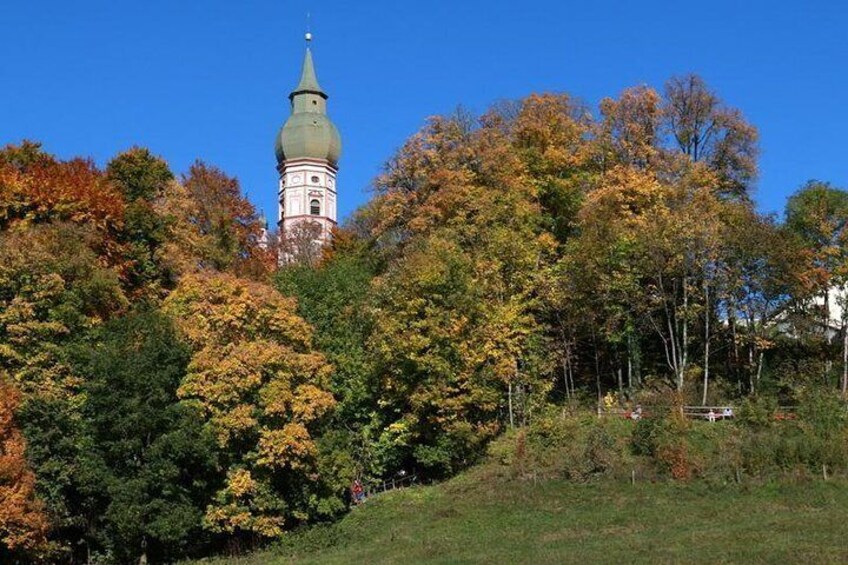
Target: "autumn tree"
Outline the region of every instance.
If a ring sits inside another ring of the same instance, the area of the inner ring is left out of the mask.
[[[601,394],[602,373],[614,373],[622,389],[626,380],[628,388],[639,381],[639,334],[654,332],[653,328],[645,326],[644,316],[651,311],[638,308],[648,300],[647,288],[643,285],[644,273],[639,264],[641,248],[638,231],[645,228],[645,212],[660,205],[663,199],[663,188],[652,175],[629,168],[616,168],[600,178],[600,186],[589,193],[578,217],[578,234],[567,243],[558,262],[547,272],[543,296],[562,344],[559,351],[565,365],[562,370],[568,375],[579,357],[592,374],[591,386],[596,396]],[[576,351],[577,342],[582,342],[581,352]]]
[[[224,484],[207,507],[203,524],[210,530],[238,538],[273,537],[310,517],[332,514],[342,505],[333,492],[328,492],[317,471],[316,428],[336,403],[327,389],[331,369],[324,357],[313,350],[311,327],[296,314],[295,303],[266,286],[241,280],[227,274],[203,272],[185,276],[165,304],[193,351],[187,375],[179,389],[179,396],[202,411],[207,429],[215,436],[218,455],[226,474]]]
[[[716,298],[721,317],[727,320],[731,334],[727,349],[730,356],[731,366],[743,366],[747,377],[747,391],[754,392],[759,389],[765,353],[776,347],[776,334],[792,326],[791,307],[793,301],[803,301],[815,291],[819,277],[808,253],[796,236],[784,227],[777,224],[774,218],[760,215],[748,205],[728,207],[721,228],[721,260],[718,266],[719,281]],[[740,346],[745,352],[744,357],[739,351]]]
[[[37,491],[51,518],[53,549],[60,553],[72,550],[83,516],[80,508],[72,502],[77,496],[74,478],[84,447],[79,409],[83,376],[74,371],[67,350],[74,338],[101,324],[128,307],[118,272],[103,265],[95,249],[99,247],[97,230],[64,223],[38,225],[25,229],[17,226],[0,233],[0,368],[23,394],[17,422],[27,441],[27,457],[37,479]]]
[[[230,269],[237,272],[252,260],[265,260],[259,242],[262,225],[252,204],[242,195],[238,181],[217,168],[197,160],[182,178],[182,183],[185,188],[185,196],[192,202],[181,207],[182,211],[188,212],[188,216],[179,220],[188,222],[197,228],[201,237],[197,241],[201,264],[219,270]]]
[[[26,225],[49,221],[66,221],[96,229],[104,236],[104,244],[108,243],[115,230],[119,229],[123,219],[124,203],[121,195],[90,160],[78,158],[67,161],[60,161],[42,151],[39,144],[25,143],[21,146],[8,146],[0,152],[0,230],[18,222]]]
[[[164,196],[170,183],[174,181],[174,176],[163,159],[153,156],[148,149],[134,147],[112,159],[106,167],[106,178],[122,193],[125,203],[124,224],[117,238],[123,243],[123,253],[125,257],[124,278],[129,289],[140,297],[157,297],[166,289],[172,285],[176,275],[167,260],[163,257],[162,248],[169,235],[169,219],[157,213],[155,206]]]
[[[532,315],[535,266],[546,260],[555,242],[541,227],[537,186],[528,181],[527,170],[511,144],[510,129],[498,116],[484,116],[478,123],[464,115],[435,119],[400,150],[378,182],[379,197],[374,201],[375,237],[395,240],[396,252],[388,271],[376,281],[373,289],[375,330],[371,340],[386,398],[386,431],[381,443],[394,458],[393,465],[407,464],[438,477],[469,463],[499,428],[499,410],[514,416],[513,391],[529,391],[532,382],[540,399],[546,386],[532,380],[533,371],[520,365],[530,358],[538,328]],[[542,104],[538,112],[550,111],[550,106]]]
[[[788,228],[798,235],[811,252],[813,261],[820,274],[818,292],[822,302],[820,321],[822,331],[829,343],[832,324],[831,304],[832,292],[836,291],[839,298],[844,301],[844,288],[848,281],[848,220],[848,192],[822,182],[810,181],[795,193],[789,200],[786,207],[786,221]],[[844,303],[840,330],[843,335],[843,370],[841,387],[843,395],[848,394],[848,317],[848,309]]]
[[[757,173],[758,135],[756,129],[745,121],[740,111],[724,105],[716,93],[709,88],[701,77],[691,74],[672,78],[666,83],[663,107],[664,121],[677,148],[694,162],[706,164],[717,176],[717,191],[724,196],[740,199],[748,199],[750,185]]]
[[[604,169],[608,169],[618,163],[643,169],[656,168],[662,155],[662,133],[663,121],[662,100],[655,90],[646,86],[627,89],[617,99],[606,98],[600,102],[601,118],[598,137]]]
[[[66,224],[38,225],[27,230],[13,229],[0,233],[0,368],[5,369],[26,395],[30,393],[63,396],[76,389],[79,380],[71,372],[63,355],[62,346],[75,333],[99,324],[127,306],[127,300],[121,288],[119,276],[115,270],[103,266],[96,250],[98,240],[95,231]]]
[[[27,462],[25,455],[26,443],[16,423],[16,413],[21,401],[21,396],[14,386],[8,383],[4,377],[0,384],[0,558],[11,561],[26,557],[31,558],[46,549],[49,524],[45,509],[35,492],[35,477]]]
[[[527,171],[521,180],[533,186],[541,208],[540,216],[545,226],[559,241],[563,241],[574,232],[578,210],[598,168],[595,147],[588,140],[594,129],[594,124],[586,107],[568,95],[530,95],[519,103],[513,120],[507,122],[498,112],[490,112],[482,118],[487,130],[504,127],[512,140],[511,147],[500,149],[516,154]]]

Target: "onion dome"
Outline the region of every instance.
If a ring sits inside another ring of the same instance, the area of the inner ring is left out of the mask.
[[[336,168],[341,152],[341,140],[338,130],[326,114],[326,103],[328,96],[321,88],[317,81],[311,51],[307,45],[300,81],[289,97],[291,103],[292,113],[277,135],[275,146],[276,157],[279,163],[296,159],[311,159],[327,161]],[[311,40],[311,35],[307,33],[307,42]]]

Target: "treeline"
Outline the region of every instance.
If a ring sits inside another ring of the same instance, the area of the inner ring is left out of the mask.
[[[848,192],[812,180],[788,200],[785,221],[756,212],[752,195],[757,172],[757,133],[738,110],[728,107],[696,75],[671,79],[661,94],[648,87],[637,87],[602,102],[597,115],[568,95],[534,95],[520,101],[500,103],[479,118],[464,113],[432,119],[397,152],[375,183],[375,196],[344,228],[320,267],[292,266],[277,273],[278,288],[298,298],[299,312],[316,327],[316,343],[335,367],[338,410],[364,473],[383,477],[407,468],[429,477],[444,477],[473,461],[485,444],[505,427],[525,424],[552,402],[599,405],[603,396],[631,406],[643,395],[668,389],[689,404],[732,402],[756,394],[790,405],[812,387],[844,396],[846,381],[846,318],[843,313]]]
[[[335,403],[327,384],[331,368],[311,344],[312,329],[295,313],[295,303],[264,283],[277,266],[276,254],[263,245],[262,223],[233,178],[199,161],[178,180],[163,161],[144,149],[134,148],[114,158],[101,172],[87,159],[57,160],[32,142],[0,150],[0,528],[0,561],[94,562],[165,561],[275,536],[293,525],[338,512],[344,507],[332,462],[318,455],[316,433]]]
[[[848,194],[825,183],[811,182],[790,198],[784,221],[757,213],[751,196],[757,173],[757,133],[738,110],[728,107],[696,76],[671,79],[662,93],[640,86],[603,101],[596,113],[568,95],[533,95],[519,101],[498,103],[480,118],[462,112],[432,119],[400,148],[374,183],[375,197],[338,230],[329,249],[314,248],[308,229],[278,243],[263,236],[262,222],[233,179],[200,161],[178,179],[161,159],[138,147],[117,156],[101,172],[89,160],[58,161],[32,142],[0,150],[0,538],[0,559],[109,562],[156,561],[250,547],[305,523],[331,519],[346,509],[351,480],[388,478],[405,471],[426,480],[446,477],[475,461],[495,435],[545,415],[555,403],[595,404],[611,391],[622,405],[669,390],[689,404],[757,397],[789,405],[815,392],[830,398],[845,392],[848,354],[843,298]],[[278,247],[290,261],[278,267]]]

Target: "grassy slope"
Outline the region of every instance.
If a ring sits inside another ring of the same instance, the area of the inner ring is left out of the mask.
[[[246,564],[307,563],[337,563],[608,562],[848,562],[848,483],[816,481],[781,485],[711,487],[700,485],[597,483],[583,486],[562,481],[532,482],[503,482],[486,475],[485,469],[477,469],[443,485],[385,494],[352,511],[341,523],[295,537],[290,550],[284,553],[261,553],[237,562]],[[326,545],[330,547],[309,550],[310,545]]]

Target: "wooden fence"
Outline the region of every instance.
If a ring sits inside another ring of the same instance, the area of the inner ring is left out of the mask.
[[[682,414],[689,419],[713,421],[735,418],[738,414],[738,408],[730,405],[712,406],[687,406],[681,406]],[[642,411],[638,417],[634,417],[633,410],[619,407],[606,409],[598,406],[598,416],[616,416],[628,419],[650,418],[655,412],[655,408],[650,406],[643,407]],[[792,406],[778,406],[773,415],[775,420],[792,420],[796,418],[796,408]],[[711,410],[713,414],[712,419],[710,415]]]
[[[367,483],[365,486],[365,495],[367,497],[393,490],[408,487],[417,484],[417,474],[401,476],[377,483]]]

